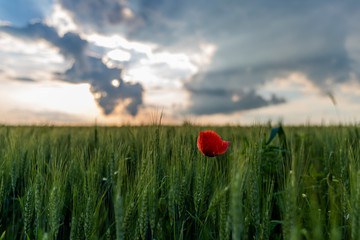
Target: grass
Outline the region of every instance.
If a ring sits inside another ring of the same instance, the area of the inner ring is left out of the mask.
[[[288,127],[271,130],[269,126],[241,127],[237,126],[207,127],[186,125],[179,127],[166,126],[112,127],[19,127],[0,126],[0,239],[306,239],[360,239],[360,167],[359,128],[355,126],[318,126]],[[223,155],[212,158],[205,157],[197,150],[196,141],[199,131],[208,129],[215,130],[223,139],[231,141],[230,149]]]

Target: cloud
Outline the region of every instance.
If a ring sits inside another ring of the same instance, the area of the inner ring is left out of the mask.
[[[66,123],[79,124],[84,123],[84,119],[80,116],[59,111],[53,111],[49,110],[43,111],[34,111],[26,109],[20,108],[14,108],[4,112],[6,118],[2,121],[9,122],[19,124],[31,124],[54,123],[62,124]]]
[[[59,36],[55,28],[46,25],[40,22],[38,22],[29,24],[24,27],[4,26],[0,26],[0,31],[5,32],[19,38],[26,40],[45,40],[50,43],[54,46],[58,48],[60,52],[64,57],[78,61],[83,61],[85,56],[85,49],[87,48],[88,42],[85,40],[81,39],[79,35],[75,33],[69,32],[62,37]]]
[[[198,89],[188,89],[191,93],[192,98],[191,104],[187,110],[188,113],[192,113],[196,115],[206,115],[220,113],[228,114],[229,113],[246,110],[258,108],[271,105],[285,103],[285,99],[272,95],[270,99],[265,99],[261,96],[256,94],[255,90],[246,91],[238,90],[238,91],[219,89],[221,88],[209,89],[204,88]]]
[[[210,44],[216,50],[204,65],[194,63],[194,71],[173,67],[167,63],[147,63],[153,74],[153,82],[163,84],[162,80],[182,81],[183,90],[190,94],[187,112],[199,115],[206,114],[226,113],[279,104],[287,101],[291,101],[291,97],[286,99],[275,87],[272,97],[264,97],[261,91],[266,84],[277,78],[285,78],[294,73],[300,73],[313,83],[310,87],[323,89],[323,93],[330,91],[333,84],[348,82],[350,74],[356,74],[355,78],[359,80],[358,41],[359,3],[355,1],[320,0],[315,2],[308,0],[296,2],[280,0],[275,3],[266,0],[221,2],[213,0],[185,0],[181,1],[147,0],[89,0],[55,0],[56,4],[61,6],[73,19],[79,31],[83,31],[85,37],[92,33],[119,34],[129,41],[154,43],[154,53],[165,52],[190,54],[201,52],[201,45]],[[94,46],[77,34],[69,32],[60,37],[54,28],[41,23],[34,23],[22,28],[1,25],[0,30],[24,39],[37,40],[45,40],[58,49],[61,54],[72,63],[71,68],[55,75],[61,80],[73,83],[89,83],[96,100],[106,114],[110,114],[119,103],[123,103],[130,114],[135,115],[143,99],[143,88],[141,84],[124,82],[121,76],[123,67],[109,68],[110,64],[126,67],[128,76],[134,66],[145,65],[138,60],[148,57],[132,48],[123,50],[129,51],[131,58],[127,62],[104,57],[103,60],[93,54],[104,55],[115,48],[100,46],[94,52]],[[147,72],[139,68],[135,73],[147,76],[143,82],[144,87],[151,81]],[[112,84],[113,79],[117,79],[118,84]],[[106,66],[103,61],[109,61]],[[353,36],[349,42],[349,35]]]
[[[302,73],[319,88],[326,92],[335,83],[342,83],[348,81],[350,74],[353,70],[349,53],[345,47],[346,38],[348,33],[346,14],[348,6],[344,4],[332,2],[328,5],[323,2],[313,5],[306,2],[297,6],[285,4],[275,9],[271,7],[261,10],[261,6],[247,6],[237,24],[238,31],[234,29],[235,25],[224,29],[220,29],[216,34],[208,35],[211,40],[219,43],[211,65],[197,74],[184,85],[190,92],[191,106],[189,110],[196,114],[202,114],[201,109],[212,105],[219,106],[213,113],[228,113],[232,110],[257,108],[262,105],[277,103],[277,101],[265,103],[260,96],[255,97],[256,90],[261,88],[266,82],[278,77],[285,77],[295,72]],[[215,98],[209,94],[199,97],[193,88],[199,89],[203,88],[221,89],[230,94]],[[240,98],[240,102],[245,105],[230,102],[231,91],[251,91],[249,97]],[[252,105],[248,99],[254,100]]]
[[[132,25],[136,24],[133,18],[133,13],[127,5],[125,1],[113,0],[106,0],[102,1],[94,0],[87,1],[83,0],[78,1],[66,0],[58,0],[58,2],[62,7],[68,11],[75,21],[77,23],[84,29],[91,31],[94,29],[99,32],[109,31],[110,28],[113,31],[119,31],[118,24],[122,23],[126,23],[128,25]]]
[[[69,60],[73,61],[72,67],[62,73],[56,73],[57,77],[64,81],[72,83],[89,83],[91,86],[91,90],[94,95],[97,102],[106,115],[111,114],[119,103],[123,103],[127,102],[126,109],[133,117],[137,114],[139,106],[143,103],[142,99],[143,89],[141,85],[137,83],[132,83],[124,82],[121,76],[122,68],[109,68],[102,62],[101,58],[90,56],[87,52],[88,42],[80,37],[78,34],[69,32],[60,37],[54,28],[39,22],[26,25],[26,27],[0,26],[0,31],[4,32],[23,39],[32,40],[45,40],[58,49],[63,56]],[[118,86],[114,86],[111,82],[115,79],[119,82]]]
[[[248,1],[229,1],[225,3],[213,0],[205,1],[199,0],[195,1],[185,0],[181,2],[157,0],[151,1],[141,0],[127,1],[109,0],[87,4],[87,8],[81,8],[87,1],[58,0],[60,4],[69,11],[78,23],[90,26],[94,23],[93,31],[105,32],[117,29],[131,39],[156,43],[159,50],[175,51],[189,53],[199,50],[202,43],[210,43],[217,47],[210,64],[185,82],[184,87],[190,94],[190,103],[188,111],[198,114],[207,113],[224,113],[274,104],[285,101],[280,97],[275,97],[272,102],[256,94],[266,82],[278,77],[285,77],[295,72],[302,73],[319,88],[329,92],[330,84],[348,82],[349,74],[357,70],[350,55],[351,51],[346,46],[347,36],[355,31],[348,26],[359,21],[358,11],[360,4],[354,1],[346,2],[330,0],[291,2],[280,0],[275,3],[264,0]],[[131,20],[123,18],[122,9],[129,8],[132,14]],[[216,89],[225,93],[221,96],[216,95],[204,94],[211,89]],[[241,95],[239,102],[231,101],[234,91]],[[120,17],[115,21],[110,21],[110,16],[117,12]],[[201,88],[205,90],[199,95]],[[99,29],[99,24],[104,26]],[[213,106],[213,110],[207,109]]]
[[[63,80],[74,83],[82,83],[87,82],[91,84],[91,92],[94,93],[98,103],[102,108],[106,115],[111,114],[115,108],[119,104],[119,100],[123,101],[129,98],[130,102],[126,107],[127,111],[134,116],[137,114],[139,106],[143,103],[142,99],[143,87],[138,83],[134,83],[125,82],[120,78],[122,69],[118,68],[108,68],[100,59],[93,57],[87,57],[87,65],[85,68],[81,63],[75,62],[71,68],[64,73],[58,73],[58,77]],[[114,86],[111,81],[115,79],[118,81],[118,86]]]
[[[25,82],[34,82],[37,81],[33,79],[28,77],[14,77],[11,79]]]

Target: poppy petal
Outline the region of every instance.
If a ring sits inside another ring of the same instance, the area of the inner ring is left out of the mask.
[[[213,157],[217,155],[222,154],[226,152],[229,146],[230,142],[224,141],[221,138],[216,132],[209,130],[208,131],[200,132],[199,135],[197,142],[197,146],[200,151],[206,156],[211,157]]]
[[[223,141],[223,144],[221,149],[219,149],[219,152],[218,150],[217,155],[219,155],[225,153],[227,151],[230,144],[230,141]]]

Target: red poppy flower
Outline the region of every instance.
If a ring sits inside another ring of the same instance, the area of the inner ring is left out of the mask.
[[[219,135],[216,132],[209,130],[208,131],[200,132],[197,142],[198,149],[206,156],[211,157],[213,157],[217,155],[222,154],[226,152],[229,146],[230,142],[228,141],[223,141]]]

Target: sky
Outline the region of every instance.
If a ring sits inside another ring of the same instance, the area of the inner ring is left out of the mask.
[[[174,124],[189,122],[196,124],[251,124],[281,121],[286,124],[321,124],[354,123],[359,122],[360,102],[360,17],[360,2],[353,0],[346,1],[328,0],[311,1],[263,0],[246,1],[242,0],[179,0],[13,0],[0,2],[0,124],[64,124],[77,125],[98,123],[106,125],[143,124],[153,123],[163,113],[163,123]]]

